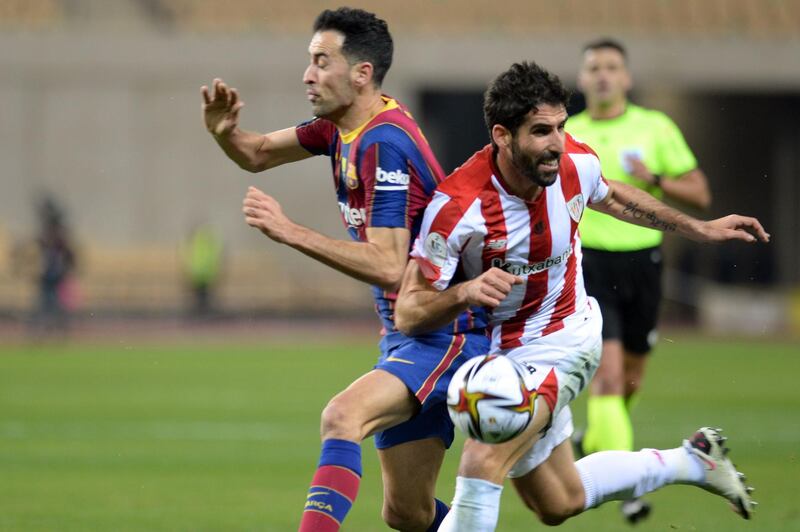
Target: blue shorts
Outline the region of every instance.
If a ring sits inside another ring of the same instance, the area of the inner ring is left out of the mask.
[[[401,380],[420,402],[421,409],[415,416],[403,423],[375,434],[375,445],[379,450],[407,442],[438,436],[448,449],[454,438],[454,427],[447,412],[446,399],[448,385],[453,374],[467,359],[489,352],[490,342],[482,330],[457,334],[437,332],[411,337],[395,332],[387,334],[380,343],[382,354],[374,368],[387,371]]]

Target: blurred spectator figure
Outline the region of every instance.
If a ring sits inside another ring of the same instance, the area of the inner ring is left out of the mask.
[[[33,317],[32,324],[35,334],[65,333],[68,327],[68,312],[75,309],[77,296],[75,280],[72,274],[75,268],[75,253],[65,221],[64,211],[52,196],[44,196],[37,206],[37,218],[40,224],[39,233],[35,240],[39,265],[37,275],[39,292],[38,305]]]
[[[223,253],[222,241],[210,226],[204,222],[194,226],[180,250],[184,272],[193,296],[192,315],[199,317],[209,316],[214,309],[213,298],[213,290],[219,279],[222,267]]]

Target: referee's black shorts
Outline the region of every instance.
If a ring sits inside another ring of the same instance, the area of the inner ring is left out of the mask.
[[[660,248],[656,247],[637,251],[613,252],[583,248],[583,271],[587,293],[597,299],[603,315],[603,328],[602,335],[604,340],[620,339],[626,351],[638,354],[647,354],[652,348],[657,340],[656,330],[661,293],[662,258]]]

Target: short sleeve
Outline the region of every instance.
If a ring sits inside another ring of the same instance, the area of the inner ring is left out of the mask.
[[[331,149],[333,142],[334,135],[336,131],[335,125],[331,121],[324,119],[316,118],[312,120],[301,124],[296,127],[296,135],[301,146],[309,152],[315,155],[331,155]]]
[[[591,177],[591,183],[592,187],[588,199],[588,204],[596,204],[602,202],[607,196],[609,192],[609,185],[602,173],[600,160],[594,153],[593,158],[595,163]]]
[[[675,123],[666,115],[662,115],[662,119],[656,139],[657,147],[657,155],[659,162],[663,174],[670,177],[676,177],[686,173],[698,167],[697,160],[686,142],[681,132]]]
[[[365,203],[367,210],[367,226],[394,228],[401,227],[410,228],[410,222],[408,214],[409,196],[409,191],[411,184],[411,173],[407,157],[391,144],[383,142],[377,142],[368,146],[359,154],[358,169],[358,176],[365,189]]]
[[[417,261],[423,274],[430,283],[439,290],[446,289],[455,275],[461,258],[461,253],[471,236],[471,231],[457,203],[444,193],[437,191],[426,209],[420,230],[410,256]]]

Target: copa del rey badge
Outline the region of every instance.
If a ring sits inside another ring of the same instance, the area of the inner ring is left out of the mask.
[[[579,193],[567,202],[567,208],[571,218],[578,224],[581,220],[585,205],[583,195]]]

